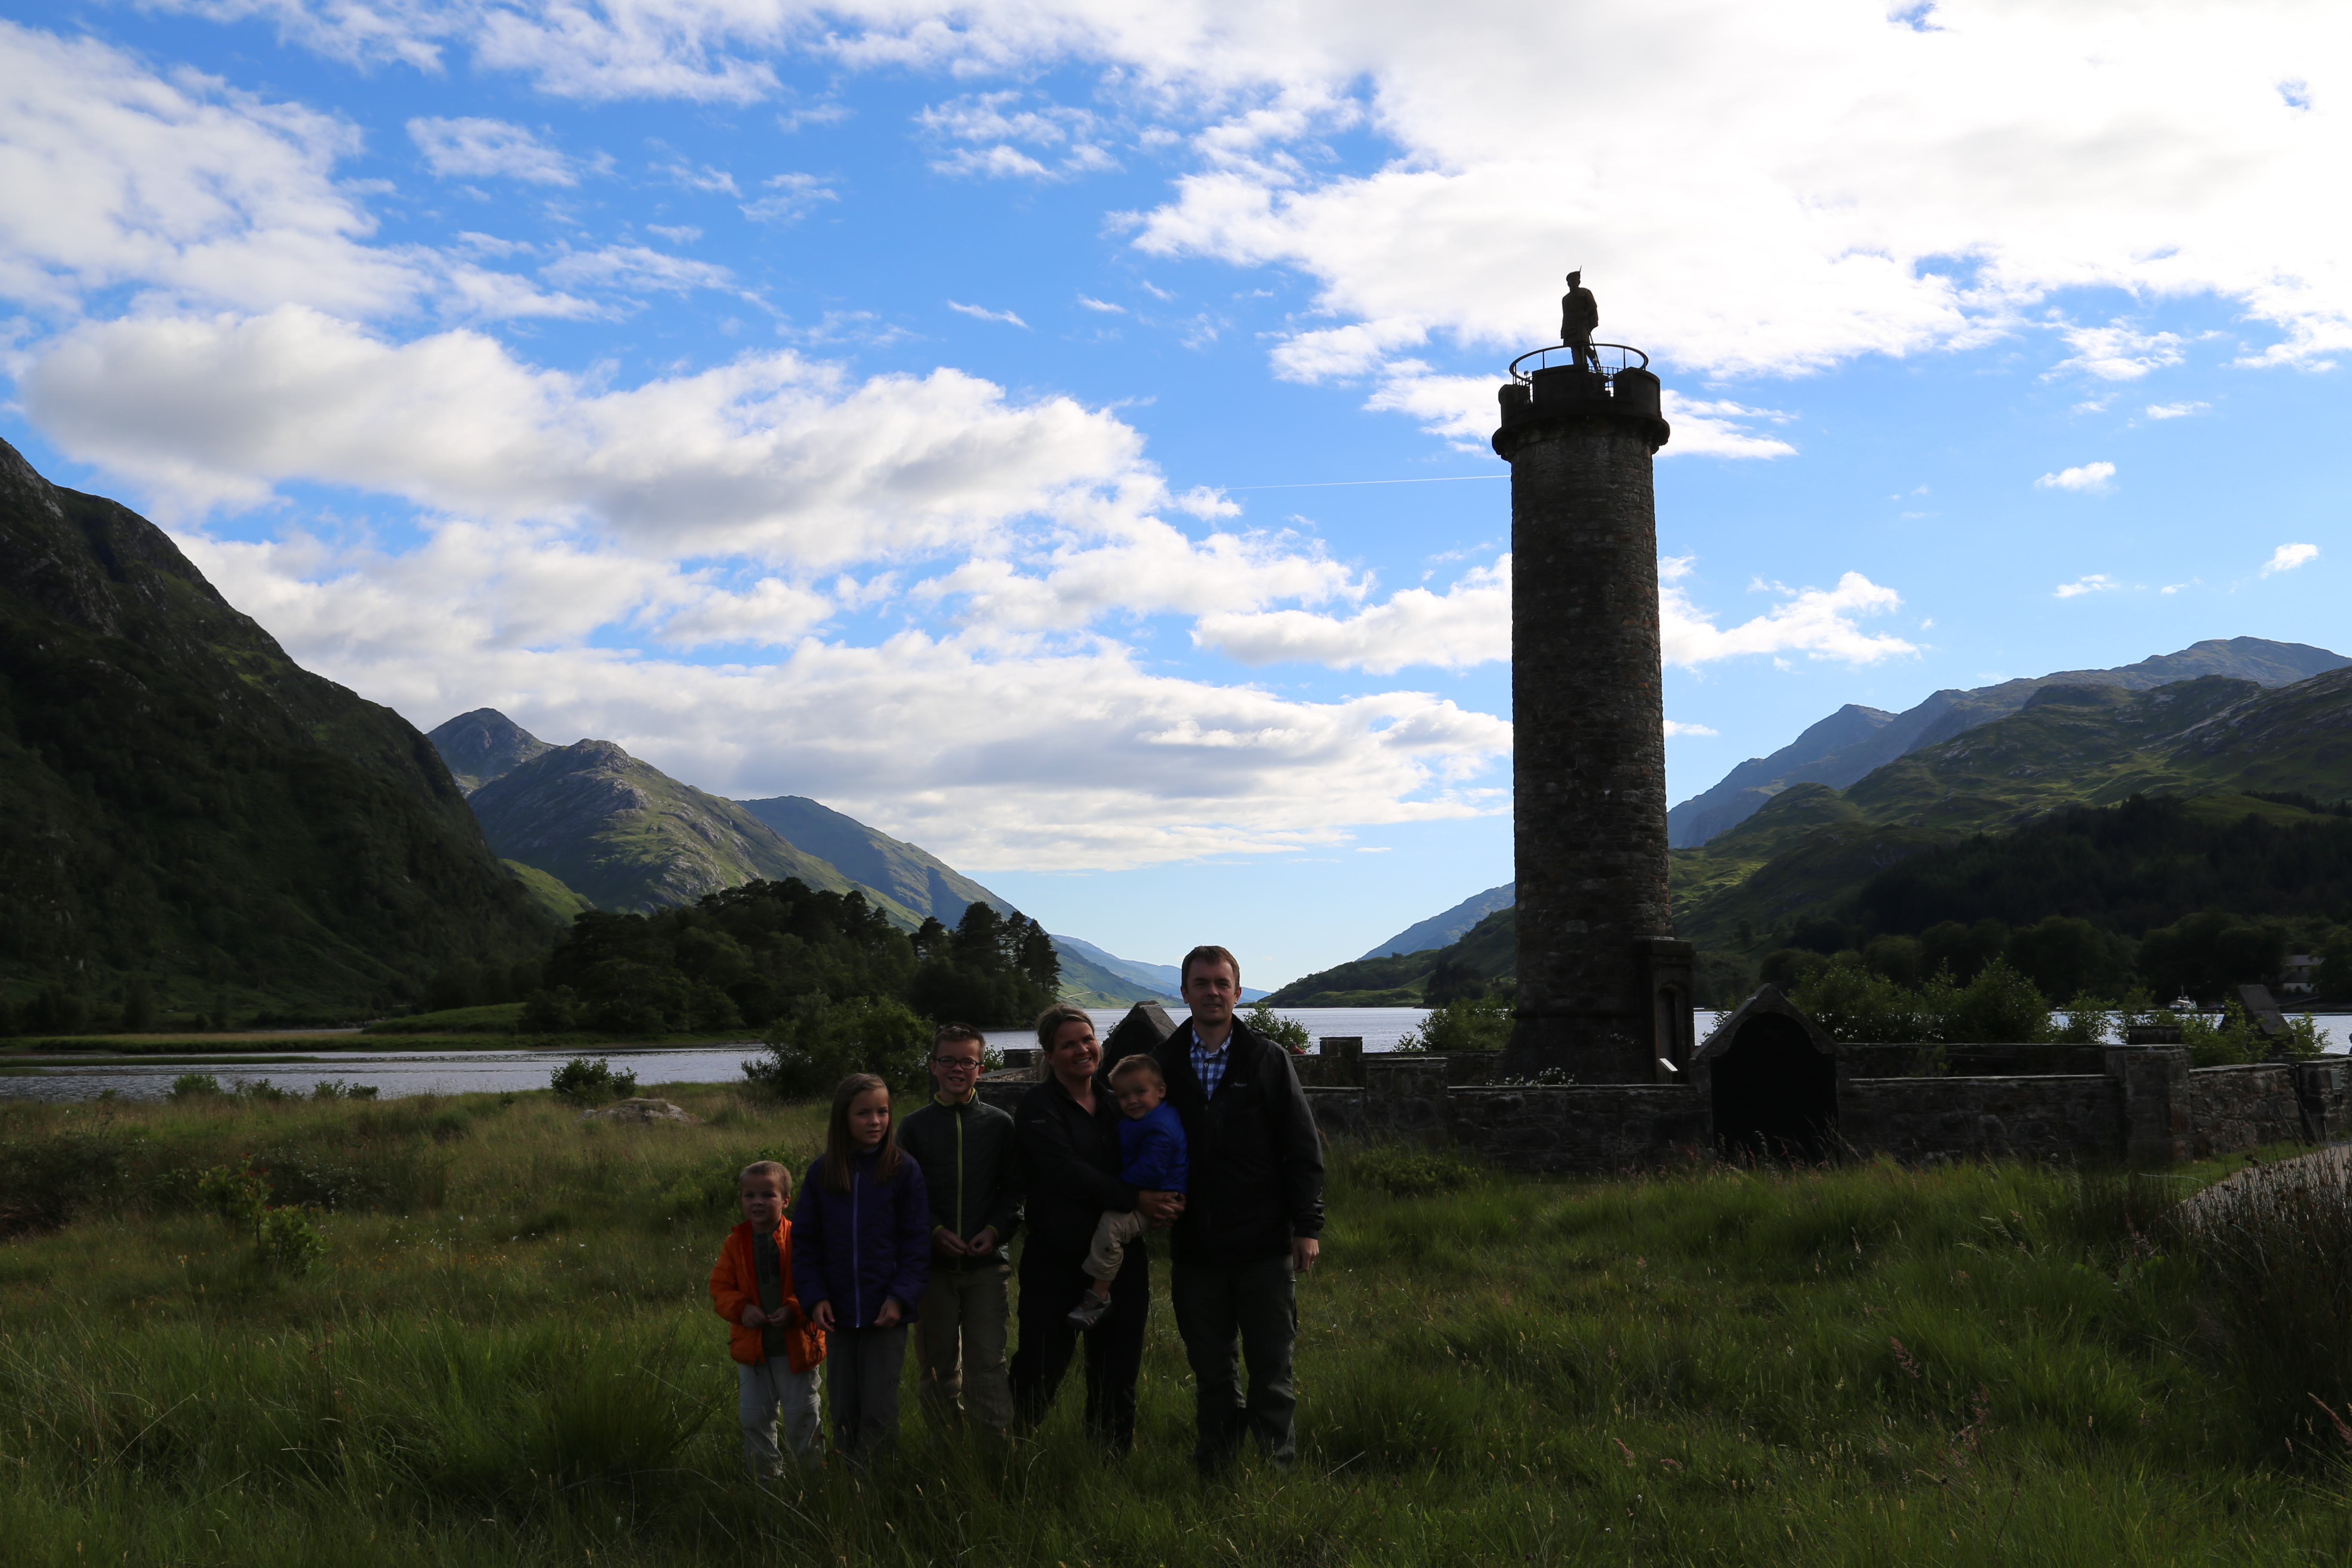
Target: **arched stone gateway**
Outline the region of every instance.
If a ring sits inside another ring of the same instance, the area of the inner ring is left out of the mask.
[[[1717,1151],[1730,1158],[1814,1163],[1832,1157],[1837,1147],[1841,1058],[1825,1034],[1773,987],[1766,986],[1719,1025],[1693,1058],[1693,1083],[1707,1093]]]

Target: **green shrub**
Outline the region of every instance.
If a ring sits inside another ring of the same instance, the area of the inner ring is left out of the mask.
[[[340,1079],[322,1079],[313,1086],[312,1096],[314,1100],[329,1100],[341,1099],[356,1100],[373,1100],[379,1097],[378,1085],[354,1085]]]
[[[1400,1144],[1376,1144],[1358,1152],[1345,1162],[1349,1177],[1397,1197],[1420,1197],[1457,1191],[1483,1181],[1485,1170],[1474,1162],[1449,1152]]]
[[[114,1140],[80,1132],[63,1132],[0,1141],[0,1237],[58,1228],[89,1208],[119,1205],[130,1189],[131,1173],[122,1146]]]
[[[214,1074],[189,1072],[175,1077],[168,1096],[176,1101],[205,1097],[217,1097],[223,1094],[222,1085]]]
[[[299,1098],[292,1091],[278,1088],[267,1078],[250,1079],[234,1079],[229,1087],[229,1092],[250,1100],[268,1103],[284,1102]]]
[[[1465,998],[1454,1000],[1433,1011],[1417,1030],[1409,1030],[1400,1037],[1394,1049],[1406,1052],[1424,1051],[1436,1052],[1498,1051],[1508,1046],[1513,1026],[1513,1009],[1510,1003],[1490,997]]]
[[[1948,970],[1940,970],[1916,990],[1868,969],[1855,954],[1844,953],[1811,971],[1791,994],[1791,1000],[1813,1017],[1833,1039],[1881,1043],[2034,1043],[2051,1040],[2054,1033],[2049,1004],[2032,982],[1998,957],[1984,964],[1965,984],[1955,981]]]
[[[237,1170],[217,1165],[200,1173],[195,1184],[198,1201],[239,1232],[258,1237],[261,1220],[273,1191],[268,1180],[247,1161]]]
[[[866,1071],[880,1077],[895,1090],[917,1089],[926,1081],[925,1061],[931,1046],[932,1028],[904,1004],[889,998],[859,997],[837,1004],[820,994],[800,998],[766,1036],[767,1056],[746,1060],[742,1070],[752,1084],[782,1099],[807,1099],[827,1095],[848,1074]]]
[[[557,1097],[570,1103],[593,1106],[635,1095],[638,1084],[633,1069],[614,1070],[606,1058],[591,1058],[584,1057],[573,1057],[551,1073],[551,1087]]]
[[[300,1208],[278,1207],[267,1210],[259,1218],[256,1236],[257,1254],[265,1267],[297,1278],[307,1272],[326,1254],[327,1245]]]
[[[1294,1018],[1276,1014],[1265,998],[1260,998],[1244,1012],[1244,1020],[1251,1028],[1265,1037],[1282,1046],[1293,1056],[1305,1054],[1312,1044],[1310,1033],[1303,1023]]]
[[[2206,1014],[2161,1012],[2155,1015],[2155,1021],[2178,1026],[2195,1067],[2248,1064],[2268,1059],[2279,1044],[2264,1033],[2239,1002],[2230,1001],[2218,1022]],[[2284,1044],[2287,1054],[2298,1060],[2318,1056],[2324,1047],[2311,1016],[2298,1014],[2288,1021],[2288,1033]]]

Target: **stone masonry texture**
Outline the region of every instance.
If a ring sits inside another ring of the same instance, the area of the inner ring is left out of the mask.
[[[1914,1165],[1954,1159],[2020,1157],[2063,1163],[2205,1158],[2272,1143],[2341,1137],[2352,1105],[2352,1067],[2337,1057],[2315,1062],[2188,1069],[2183,1049],[2110,1047],[2105,1072],[1974,1077],[1840,1078],[1836,1144],[1855,1155],[1885,1154]],[[1306,1093],[1326,1135],[1455,1147],[1517,1171],[1591,1174],[1659,1167],[1714,1154],[1714,1135],[1707,1097],[1689,1087],[1605,1083],[1537,1087],[1484,1084],[1496,1065],[1493,1053],[1363,1059],[1362,1086],[1309,1087]]]
[[[1512,421],[1496,435],[1496,448],[1512,464],[1516,867],[1517,884],[1517,1009],[1511,1057],[1515,1069],[1561,1067],[1584,1083],[1651,1081],[1651,1019],[1635,939],[1671,936],[1654,514],[1652,483],[1653,422],[1601,408],[1545,416],[1539,403],[1536,417]]]

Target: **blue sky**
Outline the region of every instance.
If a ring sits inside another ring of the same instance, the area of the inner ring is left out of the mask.
[[[805,5],[781,1],[161,0],[0,8],[0,282],[12,386],[0,430],[55,479],[140,505],[300,659],[423,725],[489,704],[556,742],[594,734],[720,794],[806,793],[946,856],[1058,930],[1154,962],[1220,940],[1265,984],[1340,960],[1509,874],[1507,489],[1484,441],[1502,364],[1553,331],[1560,271],[1582,265],[1612,338],[1644,346],[1666,379],[1676,435],[1657,467],[1675,799],[1848,700],[1901,709],[1937,688],[2134,659],[2216,636],[2338,645],[2352,245],[2341,203],[2347,16],[2331,5],[1767,6],[1104,5]]]

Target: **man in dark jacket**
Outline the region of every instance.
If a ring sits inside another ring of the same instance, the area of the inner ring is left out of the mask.
[[[1295,1277],[1314,1265],[1323,1222],[1321,1149],[1313,1117],[1286,1051],[1234,1017],[1239,995],[1238,962],[1223,947],[1202,946],[1186,955],[1180,982],[1192,1017],[1154,1052],[1191,1145],[1191,1184],[1186,1205],[1171,1233],[1171,1300],[1198,1392],[1196,1462],[1205,1474],[1229,1459],[1247,1431],[1277,1465],[1288,1466],[1295,1454],[1292,1363],[1297,1327]],[[1245,1395],[1239,1376],[1244,1360],[1248,1377]]]
[[[929,1418],[949,1429],[959,1426],[965,1408],[990,1435],[1003,1436],[1013,1416],[1005,1365],[1010,1267],[1007,1247],[1023,1215],[1022,1173],[1012,1116],[980,1100],[977,1089],[985,1042],[981,1033],[966,1024],[940,1026],[929,1063],[937,1091],[933,1100],[907,1115],[899,1126],[899,1145],[923,1170],[932,1222],[930,1285],[919,1307],[915,1336],[922,1405]]]

